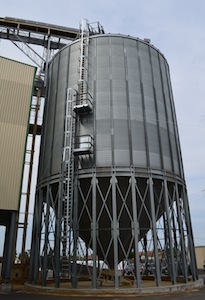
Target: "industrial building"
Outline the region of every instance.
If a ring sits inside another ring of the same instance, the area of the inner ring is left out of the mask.
[[[33,84],[36,68],[32,66],[27,65],[1,57],[0,58],[0,64],[1,108],[0,122],[1,130],[0,158],[1,174],[0,187],[1,191],[0,210],[0,225],[6,226],[6,235],[4,249],[4,261],[2,271],[2,275],[5,280],[6,281],[10,279],[10,273],[13,255],[15,236],[17,233],[17,227],[18,213],[20,205],[22,180],[23,176],[23,169],[25,158],[25,149],[29,128],[29,119],[31,108],[31,103],[33,88]]]
[[[5,38],[10,40],[37,64],[39,76],[34,80],[34,67],[25,66],[31,74],[29,81],[30,95],[33,83],[37,99],[45,97],[43,125],[39,127],[35,119],[33,126],[28,126],[29,104],[27,108],[26,129],[33,134],[34,142],[36,133],[41,135],[41,145],[34,211],[31,251],[28,279],[29,284],[47,286],[52,281],[56,289],[66,282],[69,288],[77,288],[84,279],[92,289],[108,286],[115,289],[127,284],[135,288],[141,288],[144,279],[154,281],[156,286],[160,286],[165,278],[175,285],[179,282],[197,281],[198,277],[187,193],[168,62],[162,53],[149,40],[118,34],[107,34],[99,23],[91,24],[86,20],[82,20],[79,30],[17,19],[5,18],[0,20],[1,31],[0,38]],[[30,54],[30,44],[41,45],[44,49],[44,58],[34,51]],[[132,266],[128,276],[125,268]],[[24,155],[21,149],[21,167]],[[17,178],[21,178],[22,168],[19,172]],[[11,135],[7,128],[4,135]],[[29,46],[26,50],[20,45]],[[2,149],[6,154],[10,156],[9,152]],[[18,206],[14,206],[17,215]],[[13,95],[10,100],[16,100]],[[10,180],[5,177],[5,183]],[[24,144],[26,138],[24,130]]]

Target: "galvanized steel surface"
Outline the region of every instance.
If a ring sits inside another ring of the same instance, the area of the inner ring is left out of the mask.
[[[77,288],[77,258],[78,254],[87,258],[88,251],[92,248],[93,262],[92,287],[97,289],[97,276],[96,257],[105,262],[114,274],[113,286],[119,289],[118,263],[129,259],[130,251],[134,249],[135,271],[133,275],[137,288],[141,286],[140,261],[140,250],[145,253],[148,263],[148,250],[152,250],[155,263],[155,281],[157,286],[161,285],[163,266],[160,260],[167,266],[171,275],[173,285],[177,283],[179,272],[183,272],[183,281],[188,282],[188,268],[190,264],[193,281],[197,278],[193,240],[186,188],[174,105],[168,64],[162,53],[148,42],[132,37],[120,35],[100,35],[90,36],[88,51],[88,92],[93,98],[93,110],[80,116],[76,115],[76,136],[93,136],[93,154],[78,155],[73,185],[71,223],[74,243],[73,252],[70,256],[74,257],[73,264],[69,271],[73,277],[72,286]],[[30,283],[37,280],[40,257],[44,255],[43,284],[46,285],[47,249],[51,246],[58,250],[54,260],[56,286],[60,285],[60,261],[62,254],[60,248],[62,230],[68,235],[68,228],[62,228],[62,206],[66,204],[59,192],[64,130],[65,106],[67,88],[72,88],[79,92],[79,63],[80,41],[76,41],[63,49],[51,60],[49,67],[47,98],[44,118],[36,206],[35,229],[33,238],[32,267],[35,268],[35,273],[30,274]],[[78,237],[83,240],[87,253],[79,254]],[[38,233],[45,227],[47,234],[44,241]],[[45,253],[40,253],[39,243],[45,243],[42,248]],[[53,242],[48,240],[53,234]],[[54,233],[48,230],[55,227]],[[176,249],[176,257],[172,250]],[[38,220],[42,220],[43,227]]]
[[[129,170],[130,166],[144,171],[146,175],[147,170],[166,172],[177,175],[183,179],[183,171],[178,133],[168,63],[159,50],[143,40],[121,35],[98,35],[90,38],[89,49],[88,83],[89,91],[93,98],[94,112],[83,117],[79,124],[78,135],[88,134],[93,136],[94,142],[94,158],[87,157],[81,158],[81,167],[88,176],[92,171],[95,166],[99,171],[115,167]],[[50,63],[48,97],[44,125],[43,143],[41,152],[39,180],[55,176],[60,172],[60,164],[62,152],[63,129],[66,88],[78,88],[78,72],[79,40],[59,52]]]

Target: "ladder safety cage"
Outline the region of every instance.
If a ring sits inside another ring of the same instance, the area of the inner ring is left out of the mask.
[[[78,91],[78,96],[76,104],[74,108],[76,112],[76,113],[81,114],[88,113],[92,111],[92,102],[93,104],[92,97],[88,91],[88,65],[89,37],[90,35],[99,34],[105,34],[104,30],[102,26],[99,22],[92,23],[88,23],[88,19],[82,19],[80,25],[80,45],[79,66],[79,70]],[[95,24],[95,28],[94,26],[93,24]]]
[[[79,100],[82,101],[85,99],[86,99],[86,95],[88,92],[88,54],[89,38],[89,34],[88,23],[86,19],[82,19],[80,25],[80,47],[79,66],[79,77],[78,88]]]
[[[88,62],[89,40],[89,34],[95,34],[104,32],[102,27],[98,22],[96,29],[90,25],[86,19],[82,19],[80,27],[79,63],[78,68],[79,75],[78,84],[78,92],[71,88],[67,89],[66,105],[65,112],[64,137],[63,150],[62,154],[60,192],[61,192],[60,199],[62,199],[63,206],[62,229],[62,260],[61,277],[71,277],[73,243],[75,238],[74,237],[72,220],[73,198],[74,167],[74,160],[79,155],[93,154],[93,139],[91,135],[75,136],[76,130],[76,119],[77,115],[81,120],[81,116],[91,112],[92,110],[93,101],[92,97],[88,91]]]
[[[75,136],[75,119],[73,109],[73,104],[76,100],[76,96],[77,92],[72,88],[68,88],[67,93],[65,109],[64,130],[64,139],[62,156],[61,169],[61,192],[60,199],[63,204],[62,231],[62,277],[68,277],[69,267],[68,267],[71,262],[71,255],[72,233],[72,220],[73,198],[73,192],[74,170],[74,163],[73,148]]]

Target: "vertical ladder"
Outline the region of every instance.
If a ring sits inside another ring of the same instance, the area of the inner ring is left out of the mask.
[[[67,91],[66,103],[65,112],[64,135],[64,139],[62,159],[61,166],[61,185],[62,189],[61,194],[61,200],[63,204],[62,237],[62,276],[67,277],[69,273],[69,266],[71,249],[72,214],[73,192],[74,163],[73,149],[75,132],[75,121],[73,109],[73,104],[76,100],[76,92],[73,88],[68,88]]]
[[[104,30],[102,26],[97,22],[97,28],[94,28],[90,22],[89,24],[87,19],[82,19],[80,25],[80,37],[79,66],[79,70],[78,91],[78,97],[77,101],[78,109],[78,113],[85,112],[85,113],[89,113],[92,109],[93,108],[89,108],[90,104],[92,105],[92,98],[88,90],[88,61],[89,39],[90,35],[99,34],[103,34]],[[84,105],[84,112],[82,109],[80,112],[80,105]]]
[[[88,23],[86,19],[82,19],[80,25],[80,47],[79,66],[79,80],[78,85],[79,103],[82,104],[87,100],[88,86],[88,56],[89,36],[89,27]]]
[[[86,19],[82,19],[80,26],[80,33],[79,64],[78,69],[79,73],[78,88],[78,94],[74,89],[70,88],[67,89],[66,109],[65,116],[64,139],[63,151],[61,167],[61,191],[60,199],[62,199],[63,204],[62,249],[62,277],[67,277],[70,275],[71,265],[71,243],[73,242],[72,221],[73,197],[74,166],[74,150],[76,126],[76,119],[74,116],[75,112],[79,121],[81,117],[81,113],[89,113],[91,109],[87,102],[92,98],[88,92],[88,60],[89,38],[89,33],[95,34],[94,29],[88,23]],[[76,256],[79,241],[77,237],[76,244],[75,254]],[[103,30],[101,26],[98,23],[98,31]]]

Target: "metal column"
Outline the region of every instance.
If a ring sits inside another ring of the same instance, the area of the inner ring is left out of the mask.
[[[49,190],[49,185],[47,185],[46,200],[46,206],[45,223],[45,237],[43,251],[42,271],[42,285],[45,286],[46,286],[46,281],[48,265],[48,254],[49,236],[49,215],[50,207]]]
[[[115,279],[115,288],[119,288],[118,268],[118,242],[119,230],[119,226],[117,218],[117,208],[116,189],[117,179],[115,175],[113,172],[111,180],[112,188],[112,207],[113,213],[112,226],[112,235],[114,246],[114,261]]]
[[[192,277],[194,281],[198,279],[198,276],[196,266],[196,258],[195,254],[193,234],[192,229],[190,215],[189,207],[188,202],[187,194],[184,186],[183,185],[182,195],[184,203],[184,206],[186,218],[186,222],[188,238],[188,244],[190,253],[191,265]]]
[[[40,259],[40,253],[41,233],[42,211],[43,199],[43,192],[41,189],[36,195],[35,206],[34,213],[33,226],[32,241],[31,256],[30,261],[29,280],[30,283],[37,284],[39,271]]]
[[[71,276],[72,286],[73,288],[77,288],[78,281],[77,278],[77,255],[78,239],[79,233],[78,217],[78,184],[79,184],[77,175],[76,174],[74,181],[74,193],[73,212],[73,259]]]
[[[186,283],[188,280],[187,271],[185,269],[187,264],[186,259],[186,249],[184,239],[184,232],[183,225],[181,217],[181,212],[179,200],[179,194],[178,187],[177,183],[175,183],[176,197],[176,206],[178,218],[179,229],[180,237],[181,252],[182,258],[182,263],[184,275],[185,281]]]
[[[92,240],[93,258],[93,267],[92,284],[93,288],[97,288],[97,271],[96,267],[97,249],[97,224],[96,205],[96,183],[97,185],[96,173],[93,174],[92,185],[92,222],[91,226],[92,234]],[[100,267],[98,264],[98,268]],[[99,262],[98,263],[99,265]]]
[[[14,240],[16,232],[17,212],[18,211],[12,211],[10,214],[10,219],[6,227],[6,234],[5,239],[6,237],[4,252],[4,256],[5,260],[3,264],[2,274],[3,280],[3,284],[2,289],[8,289],[11,281],[11,272],[14,256],[14,250],[15,252],[14,245],[15,245]]]
[[[153,181],[151,175],[148,180],[150,197],[151,216],[152,223],[151,226],[153,238],[154,246],[155,265],[156,271],[156,285],[159,286],[160,286],[161,282],[160,270],[159,263],[158,251],[157,244],[157,240],[156,223],[155,206],[154,196],[153,187]]]
[[[139,234],[139,227],[137,206],[136,187],[136,180],[133,173],[131,175],[132,199],[133,213],[133,228],[134,242],[135,263],[136,275],[137,278],[136,283],[138,288],[142,287],[141,286],[141,281],[140,270],[139,265],[140,267],[139,252],[138,246],[139,240],[138,238]]]
[[[165,229],[163,230],[166,230],[166,225],[168,230],[167,238],[169,242],[168,244],[169,248],[169,252],[171,261],[171,276],[172,284],[176,284],[176,275],[175,271],[174,256],[173,250],[172,237],[172,233],[170,220],[169,215],[169,206],[168,191],[167,182],[165,178],[163,183],[162,183],[164,186],[164,199],[166,215],[166,220],[164,221],[168,224],[165,224]],[[165,242],[166,244],[166,241]]]
[[[55,246],[55,263],[56,267],[55,274],[55,287],[59,287],[60,285],[60,266],[61,248],[61,236],[62,218],[62,199],[58,199],[57,213],[56,216],[56,227]],[[59,194],[62,187],[61,186],[61,181],[59,185],[59,190],[58,192]]]

